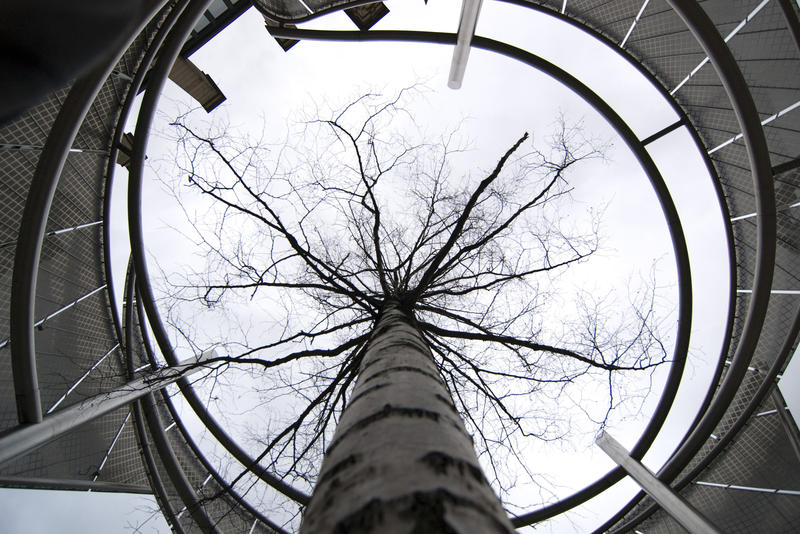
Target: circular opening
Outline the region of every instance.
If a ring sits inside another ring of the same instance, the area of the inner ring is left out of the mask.
[[[237,41],[256,42],[249,32],[264,38],[260,22],[246,17],[199,52],[194,60],[207,72],[230,70],[232,62],[224,60],[232,50],[254,52],[254,59],[242,61],[249,66],[234,75],[232,87],[258,87],[256,94],[229,92],[221,77],[215,78],[229,96],[228,122],[235,127],[248,124],[254,115],[265,114],[265,123],[256,122],[256,131],[259,136],[265,131],[274,135],[275,123],[282,130],[285,124],[281,117],[275,122],[273,116],[276,105],[287,106],[299,91],[308,92],[321,80],[340,80],[344,94],[339,105],[351,94],[354,81],[381,79],[406,81],[398,72],[401,65],[409,65],[415,81],[429,60],[432,73],[442,72],[449,61],[449,48],[424,45],[338,45],[303,42],[296,50],[306,50],[307,59],[294,52],[276,57],[278,49],[272,45],[275,55]],[[569,274],[547,280],[551,295],[558,305],[553,313],[557,315],[569,307],[561,287],[582,288],[592,296],[625,293],[631,282],[641,276],[648,277],[652,260],[660,259],[655,268],[658,300],[664,302],[666,312],[659,312],[659,319],[667,333],[664,338],[669,346],[669,332],[676,316],[668,311],[676,302],[671,254],[664,226],[653,195],[644,175],[623,148],[617,147],[613,164],[591,161],[575,179],[581,184],[571,194],[578,209],[566,214],[571,226],[591,209],[603,208],[605,214],[603,230],[610,235],[605,240],[619,255],[608,254],[572,269]],[[425,93],[425,102],[413,104],[412,117],[428,131],[442,131],[435,123],[451,124],[462,115],[470,117],[465,122],[477,148],[460,157],[463,167],[473,167],[475,161],[486,162],[480,166],[491,168],[511,143],[504,138],[505,132],[515,132],[510,141],[516,139],[515,129],[539,131],[553,122],[552,107],[559,107],[582,118],[587,137],[609,138],[612,134],[600,118],[574,95],[562,90],[552,80],[510,60],[473,50],[463,91],[457,93],[447,92],[443,89],[437,93]],[[580,426],[576,434],[580,439],[565,448],[561,442],[554,452],[549,453],[547,465],[559,467],[553,475],[539,471],[540,459],[532,469],[539,481],[563,477],[537,491],[542,503],[571,493],[604,472],[611,464],[604,465],[602,455],[589,448],[596,428]],[[162,186],[158,185],[146,200],[149,228],[146,232],[147,247],[164,269],[170,273],[170,259],[191,257],[192,251],[182,245],[167,231],[170,227],[180,229],[179,233],[190,234],[193,230],[185,225],[185,219],[171,218],[178,210],[166,204]],[[677,193],[688,174],[700,176],[699,164],[666,169],[676,153],[686,154],[686,135],[678,132],[652,144],[653,155],[658,156],[665,176],[679,206],[684,225],[694,230],[697,226],[684,218],[702,217],[704,210],[697,214],[691,200],[711,197],[710,187],[704,198],[698,192],[702,179],[694,180],[686,192]],[[630,443],[636,439],[652,408],[652,399],[633,403],[634,409],[617,411],[610,431]],[[703,254],[709,241],[722,242],[721,231],[715,236],[713,228],[721,222],[706,220],[704,226],[710,233],[696,238],[688,231],[693,264],[701,264],[711,273],[705,281],[720,280],[719,272],[725,272],[726,264],[717,269],[708,269],[712,260]],[[641,79],[623,71],[621,64],[611,59],[593,59],[588,64],[594,69],[606,60],[605,72],[614,72],[622,82],[615,85],[627,88],[641,84]],[[642,110],[663,106],[662,100],[642,100],[636,104],[626,100],[628,107],[620,101],[617,107],[625,118],[645,114]],[[714,337],[722,334],[711,330],[701,337],[702,344],[691,347],[692,362],[704,352],[709,363],[715,358]],[[240,400],[233,403],[233,412],[249,413],[254,400],[246,401],[235,389],[246,384],[238,377],[229,380]],[[629,119],[636,124],[641,137],[661,129],[665,122]],[[200,389],[210,397],[221,397],[225,378]],[[230,424],[228,431],[240,424],[231,413],[229,405],[216,415]],[[541,505],[530,501],[531,488],[523,488],[520,511]],[[582,38],[572,29],[565,26],[560,40],[575,42]],[[497,14],[487,9],[484,15],[487,21],[508,21],[509,14]],[[336,102],[334,83],[324,83],[326,98]],[[214,343],[212,337],[222,337],[215,321],[213,329],[204,326],[200,329],[215,333],[202,344]],[[261,318],[252,312],[253,302],[248,302],[246,322],[254,323]],[[587,463],[581,470],[564,470],[563,465],[576,466],[576,456]],[[158,162],[158,149],[151,139],[150,159]],[[543,457],[540,444],[529,447],[537,459]],[[682,436],[682,431],[668,422],[670,436]],[[603,97],[613,102],[613,88],[602,89]],[[381,75],[380,68],[388,65],[394,78]],[[261,306],[260,314],[277,315],[269,306]],[[702,363],[691,363],[690,369],[701,375]],[[653,378],[655,391],[659,391],[658,382],[663,379],[657,371]],[[590,73],[580,72],[580,66],[573,66],[579,78],[591,77]],[[613,56],[610,51],[593,44],[585,48],[594,49]],[[723,298],[701,298],[702,302],[725,302]],[[583,402],[572,402],[580,413],[587,407]],[[685,402],[689,406],[699,393],[690,393]],[[724,317],[725,311],[709,312],[709,317]],[[230,49],[224,49],[227,34],[234,43]],[[667,454],[671,445],[668,438],[660,454]],[[515,16],[529,15],[527,11],[514,9]],[[244,432],[236,438],[246,443],[249,436]],[[254,455],[259,451],[257,439],[252,445]],[[529,28],[539,15],[530,14]],[[220,454],[211,446],[208,450],[211,456]],[[323,76],[329,68],[338,75]],[[432,74],[429,85],[436,84],[436,74]],[[597,398],[582,392],[594,404]],[[510,491],[507,502],[513,502],[515,497]],[[257,435],[266,433],[262,428],[253,431]],[[485,35],[491,35],[493,28],[488,26]],[[391,88],[391,82],[387,82],[384,92]],[[534,118],[534,127],[530,126],[529,118]],[[191,205],[190,212],[197,209],[197,205]],[[589,55],[581,49],[581,57]],[[198,211],[204,218],[207,211]],[[723,252],[714,257],[726,257]],[[569,321],[561,318],[560,325]],[[632,417],[637,411],[640,419]],[[553,333],[553,325],[546,330]],[[275,137],[264,135],[270,141]],[[616,312],[606,314],[612,318]]]

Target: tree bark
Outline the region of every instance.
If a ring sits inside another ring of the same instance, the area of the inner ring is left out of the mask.
[[[372,532],[407,534],[505,533],[514,532],[510,521],[480,468],[472,442],[441,380],[427,344],[416,327],[414,319],[395,303],[387,302],[372,334],[349,405],[345,410],[326,454],[318,480],[301,526],[302,533],[358,534]]]

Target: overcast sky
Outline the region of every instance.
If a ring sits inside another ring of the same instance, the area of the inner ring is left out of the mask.
[[[233,126],[259,130],[266,124],[270,134],[280,131],[288,111],[324,99],[341,104],[362,90],[401,87],[421,79],[436,90],[420,108],[430,110],[425,120],[433,125],[450,124],[469,116],[470,137],[475,138],[475,158],[484,166],[493,165],[496,159],[521,132],[547,129],[559,110],[584,121],[588,130],[611,140],[615,134],[593,110],[559,84],[507,58],[476,50],[471,53],[462,90],[452,92],[445,87],[452,48],[447,46],[372,43],[365,45],[302,42],[285,54],[269,36],[258,13],[252,9],[191,58],[203,70],[212,76],[228,99],[212,116],[225,117]],[[656,469],[674,447],[685,426],[693,418],[696,399],[704,391],[719,350],[727,301],[727,277],[720,215],[715,206],[710,180],[686,132],[679,130],[647,147],[669,185],[687,232],[695,294],[694,322],[687,376],[667,425],[645,463]],[[665,323],[674,329],[675,270],[665,225],[645,176],[621,142],[616,140],[609,164],[592,164],[584,174],[579,201],[599,202],[608,206],[603,228],[609,248],[576,282],[590,287],[619,284],[658,261],[658,283],[663,286]],[[610,103],[642,139],[673,122],[676,117],[654,90],[623,61],[578,30],[550,18],[505,4],[486,2],[476,33],[501,39],[540,54],[578,77]],[[68,532],[63,525],[74,523],[76,532],[124,531],[143,498],[79,494],[47,501],[54,517],[57,509],[65,511],[55,527],[38,526],[24,519],[29,513],[25,500],[12,493],[0,494],[0,512],[19,520],[7,532]],[[557,481],[558,496],[566,496],[608,470],[613,464],[591,445],[591,435],[575,444],[548,449],[547,463]],[[166,265],[189,248],[167,230],[183,223],[155,180],[146,188],[147,218],[146,239],[151,254]],[[455,2],[404,2],[389,4],[391,12],[375,29],[405,28],[456,31],[459,10]],[[611,492],[548,526],[551,531],[585,530],[600,523],[636,489],[624,482],[620,491]],[[644,421],[631,419],[610,430],[628,448],[635,442]],[[90,515],[79,513],[68,520],[67,510],[77,511],[90,506],[118,519],[119,529],[109,522],[91,527],[83,523]],[[314,28],[352,29],[352,23],[341,13],[308,24]],[[171,83],[162,108],[168,116],[184,97]],[[127,263],[125,236],[113,243],[116,266]],[[143,532],[168,531],[161,518],[148,522]],[[124,180],[120,179],[114,197],[122,215]],[[155,140],[151,146],[154,165],[163,146]],[[664,379],[665,368],[655,376],[656,392]],[[45,503],[44,492],[38,492],[37,505]],[[117,227],[114,234],[124,236],[124,229]]]

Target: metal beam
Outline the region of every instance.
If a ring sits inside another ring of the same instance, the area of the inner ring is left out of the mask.
[[[144,376],[134,380],[112,391],[98,394],[47,416],[39,423],[18,426],[0,435],[0,465],[41,446],[80,426],[174,382],[180,378],[210,367],[204,366],[202,357],[196,360],[183,362],[181,365],[161,368]]]
[[[210,112],[227,99],[211,77],[200,69],[192,62],[188,59],[182,57],[178,57],[169,74],[169,79],[175,83],[185,92],[204,108],[205,112]]]
[[[686,118],[682,117],[677,121],[671,124],[643,140],[642,141],[642,145],[647,145],[655,141],[679,128],[685,124],[686,124]]]
[[[626,449],[608,434],[604,432],[597,437],[595,444],[607,454],[610,458],[627,472],[640,486],[652,498],[677,522],[692,534],[721,534],[717,528],[684,498],[661,481],[641,463],[631,457]]]
[[[83,491],[101,491],[120,493],[151,494],[152,490],[149,486],[99,481],[31,477],[15,476],[0,476],[0,487],[10,488],[60,490]]]
[[[706,413],[665,467],[665,477],[670,480],[676,476],[687,462],[698,452],[725,412],[736,394],[758,343],[770,297],[775,257],[776,220],[773,181],[769,152],[758,112],[743,75],[731,51],[708,16],[694,0],[667,0],[702,45],[718,74],[732,105],[743,133],[753,177],[753,184],[757,210],[757,262],[754,270],[752,295],[731,366]]]
[[[461,87],[471,47],[471,43],[473,39],[482,2],[482,0],[463,0],[459,24],[457,34],[456,45],[453,54],[450,71],[448,79],[448,86],[452,89],[458,89]]]
[[[19,423],[37,423],[43,420],[35,358],[34,321],[35,295],[41,252],[48,216],[62,170],[73,141],[90,106],[116,61],[116,54],[112,64],[102,64],[76,83],[70,91],[52,128],[37,164],[21,221],[14,263],[10,304],[13,311],[10,318],[11,357]]]

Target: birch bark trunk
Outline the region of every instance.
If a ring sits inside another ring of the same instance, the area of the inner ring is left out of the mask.
[[[372,532],[407,534],[505,533],[514,532],[510,521],[480,468],[472,442],[440,378],[426,342],[414,324],[414,319],[393,303],[387,303],[372,334],[349,405],[344,412],[325,457],[311,501],[305,512],[300,532],[308,534],[330,533],[357,534]]]

